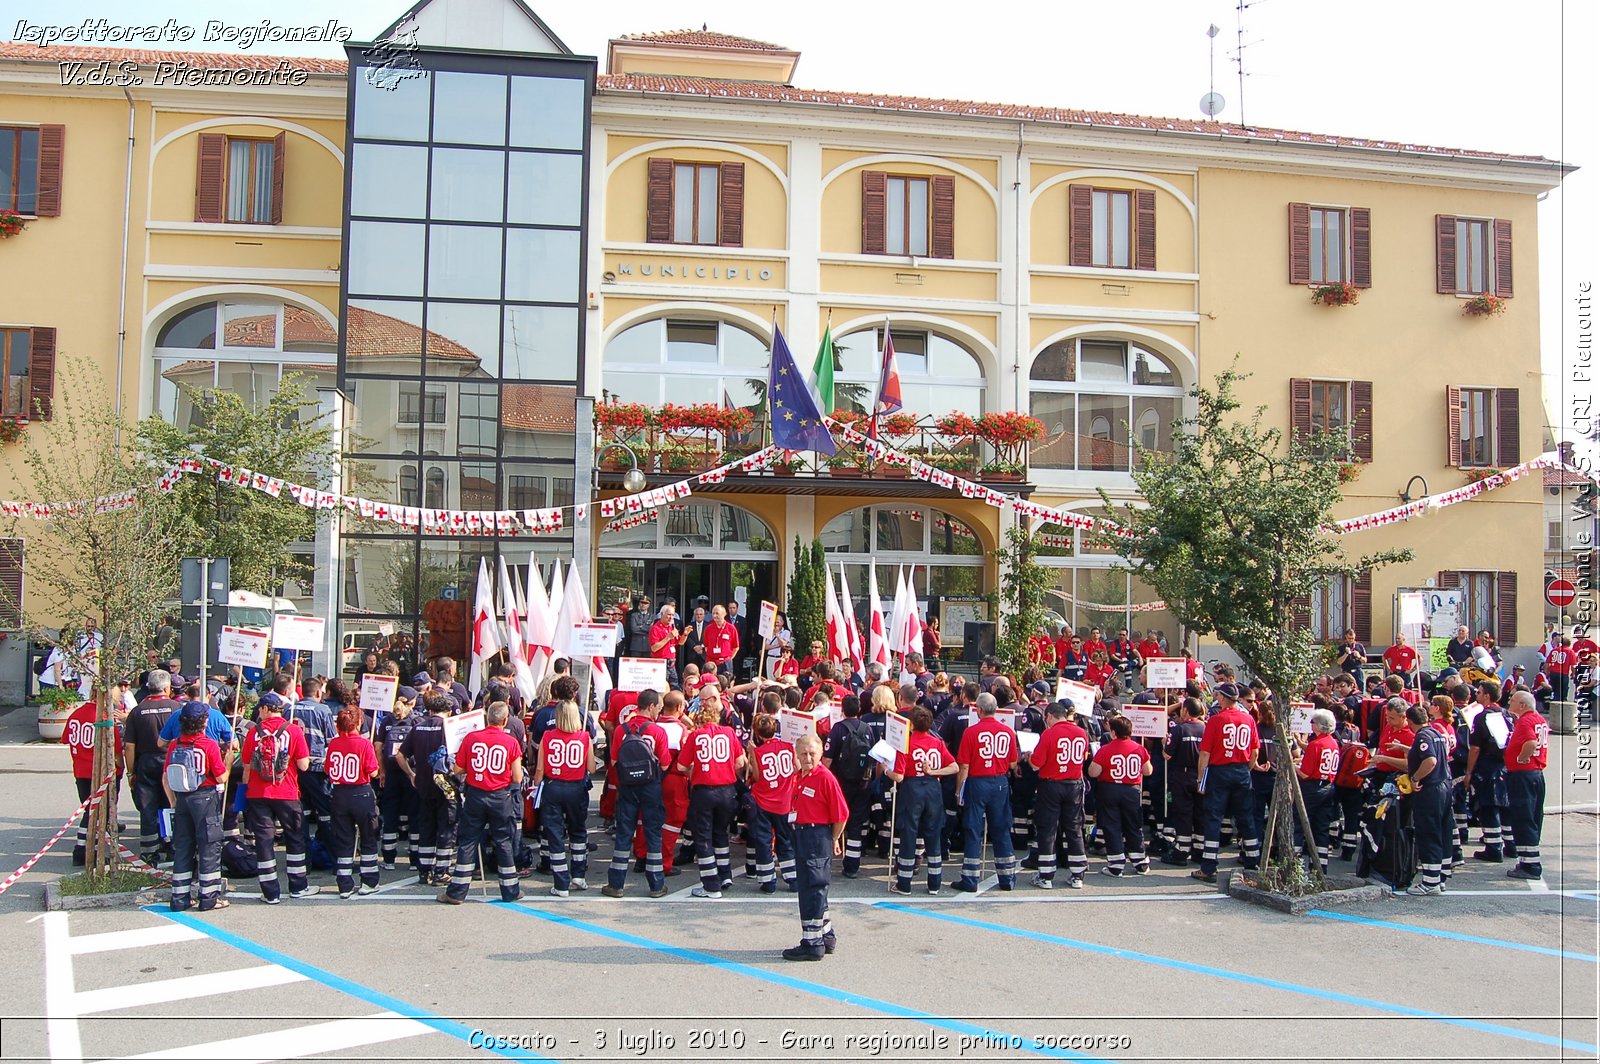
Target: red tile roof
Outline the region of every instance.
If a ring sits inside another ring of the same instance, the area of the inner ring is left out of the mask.
[[[699,31],[685,29],[681,30],[624,35],[619,40],[633,42],[783,52],[791,50],[780,45],[703,29]]]
[[[575,408],[576,388],[564,386],[508,382],[503,385],[501,403],[501,423],[508,428],[539,432],[574,432],[576,427]]]
[[[1542,470],[1543,476],[1543,485],[1547,487],[1572,486],[1583,486],[1594,482],[1592,478],[1580,473],[1562,469],[1546,469]]]
[[[875,93],[801,89],[769,83],[661,75],[600,74],[596,86],[601,91],[763,101],[1092,126],[1101,129],[1205,135],[1264,143],[1313,145],[1491,161],[1559,165],[1545,157],[1416,144],[1404,142],[1230,125],[1208,120],[1163,118],[1057,107],[993,103]],[[0,41],[0,58],[55,62],[63,60],[132,59],[143,63],[176,62],[204,68],[275,69],[281,61],[316,74],[344,74],[346,63],[333,59],[266,56],[243,53],[192,53],[77,46],[40,46]],[[666,36],[726,37],[702,31],[681,31]],[[761,46],[777,51],[779,46],[750,42],[737,47]],[[662,35],[640,35],[636,40],[660,39]]]
[[[352,305],[348,309],[347,327],[349,334],[347,358],[407,356],[416,357],[421,353],[422,329],[408,322]],[[462,345],[437,333],[429,331],[429,359],[447,359],[477,362],[479,357]]]
[[[207,69],[233,69],[276,70],[282,64],[309,74],[344,75],[348,65],[342,60],[313,57],[291,57],[238,52],[214,53],[115,48],[72,44],[43,47],[34,44],[0,41],[0,60],[31,60],[49,62],[81,60],[91,62],[109,60],[114,62],[129,61],[150,65],[169,63]]]

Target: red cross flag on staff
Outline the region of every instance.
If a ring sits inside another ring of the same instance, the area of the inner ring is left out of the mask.
[[[853,662],[850,646],[849,627],[836,594],[832,574],[828,571],[826,581],[825,610],[827,641],[827,650],[829,659],[840,663]]]
[[[469,691],[474,695],[483,688],[484,676],[484,663],[501,649],[495,609],[486,559],[480,557],[480,568],[478,576],[473,613],[471,635],[471,648],[468,684]]]
[[[878,434],[878,419],[880,415],[897,412],[903,408],[901,381],[898,370],[889,322],[886,317],[884,328],[884,337],[880,373],[880,381],[872,417],[869,422],[868,437],[876,441]]]
[[[890,664],[890,649],[876,576],[876,565],[869,563],[868,567],[869,579],[869,623],[870,624],[867,661],[880,663],[887,670]]]
[[[841,610],[843,616],[849,654],[840,661],[849,660],[853,674],[864,676],[864,666],[863,643],[853,605],[849,595],[844,563],[841,562],[839,577],[839,595]]]

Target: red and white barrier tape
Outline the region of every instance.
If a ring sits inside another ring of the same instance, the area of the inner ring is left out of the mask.
[[[0,883],[0,895],[2,895],[36,864],[55,844],[77,825],[84,811],[98,804],[115,776],[104,782],[99,789],[81,804],[68,819],[61,829],[34,855],[27,860],[22,866]]]
[[[125,845],[118,841],[116,846],[125,863],[134,868],[145,872],[153,876],[164,879],[171,879],[172,873],[155,867],[145,862]]]

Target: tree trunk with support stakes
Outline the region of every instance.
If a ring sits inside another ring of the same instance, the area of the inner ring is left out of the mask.
[[[1291,878],[1293,864],[1297,861],[1294,843],[1294,826],[1297,821],[1306,844],[1308,875],[1314,893],[1322,891],[1325,885],[1319,856],[1316,852],[1313,834],[1291,751],[1290,735],[1282,719],[1277,719],[1274,725],[1276,743],[1273,760],[1275,777],[1273,795],[1262,853],[1263,867],[1271,866],[1283,882]]]

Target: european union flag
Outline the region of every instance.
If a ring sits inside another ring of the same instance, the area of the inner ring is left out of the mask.
[[[807,450],[832,456],[836,450],[836,446],[820,411],[818,401],[796,363],[779,329],[775,323],[768,386],[773,445],[784,449],[798,451]]]

